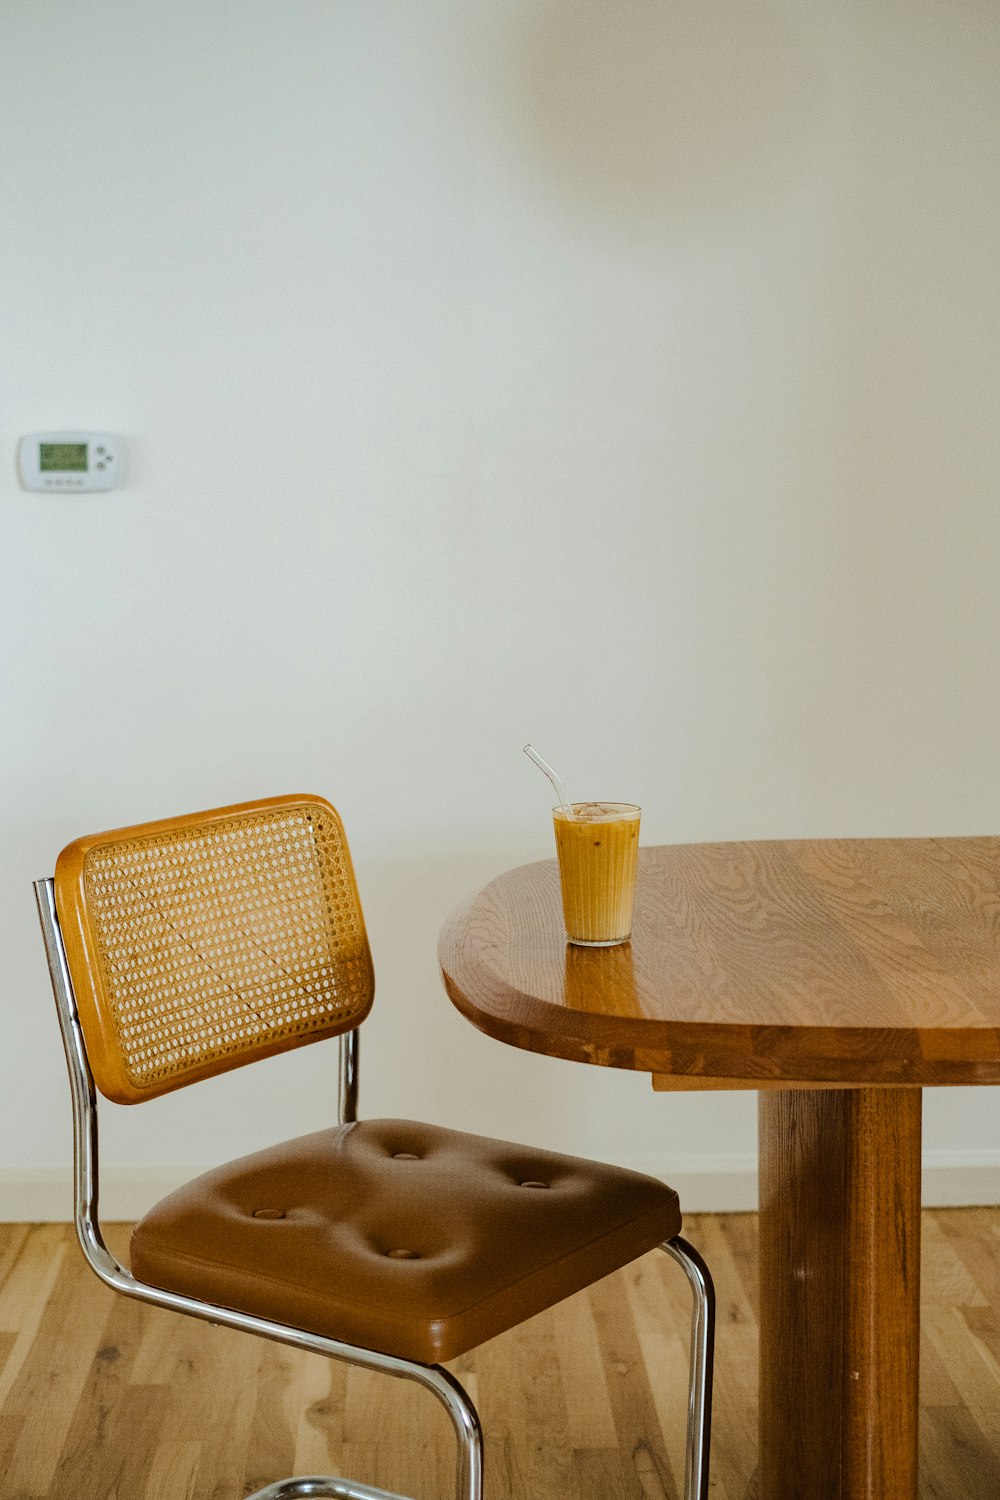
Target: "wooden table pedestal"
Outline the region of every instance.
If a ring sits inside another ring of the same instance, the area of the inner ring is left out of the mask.
[[[917,1500],[921,1117],[920,1089],[865,1088],[837,1090],[789,1090],[759,1094],[760,1190],[760,1366],[761,1500]]]

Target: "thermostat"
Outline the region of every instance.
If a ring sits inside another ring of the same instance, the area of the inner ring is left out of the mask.
[[[18,447],[18,472],[23,487],[30,491],[71,492],[111,490],[124,481],[125,447],[123,440],[110,434],[73,431],[34,433],[21,438]]]

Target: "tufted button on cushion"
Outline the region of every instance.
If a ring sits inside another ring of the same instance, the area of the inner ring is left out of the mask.
[[[341,1126],[288,1142],[210,1171],[163,1200],[134,1228],[131,1245],[132,1269],[139,1278],[159,1287],[396,1356],[431,1364],[452,1358],[572,1294],[678,1233],[681,1223],[677,1195],[660,1181],[614,1167],[422,1124],[375,1119]],[[261,1219],[254,1210],[277,1201],[286,1205],[282,1219]],[[399,1171],[393,1159],[403,1155],[411,1163]]]

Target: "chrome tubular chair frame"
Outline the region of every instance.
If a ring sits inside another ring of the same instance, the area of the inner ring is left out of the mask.
[[[690,1338],[688,1421],[684,1500],[708,1500],[709,1454],[714,1363],[715,1315],[714,1284],[707,1267],[697,1251],[679,1235],[660,1247],[684,1270],[692,1292],[692,1314]]]
[[[441,1365],[425,1365],[365,1349],[158,1288],[138,1280],[115,1259],[104,1242],[99,1219],[99,1146],[97,1100],[56,910],[53,881],[45,877],[34,886],[70,1080],[74,1135],[74,1207],[76,1231],[86,1261],[105,1286],[135,1299],[403,1379],[413,1380],[428,1389],[448,1411],[457,1440],[456,1500],[483,1500],[483,1438],[477,1411],[459,1382]],[[711,1276],[697,1252],[679,1236],[661,1246],[685,1271],[693,1296],[684,1500],[707,1500],[715,1307]],[[302,1476],[272,1483],[247,1500],[304,1500],[308,1497],[338,1497],[342,1500],[407,1500],[398,1494],[335,1476]],[[357,1119],[359,1063],[359,1035],[357,1029],[340,1036],[338,1122],[345,1123]]]

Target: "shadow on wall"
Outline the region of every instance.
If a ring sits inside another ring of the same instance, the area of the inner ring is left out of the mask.
[[[683,235],[684,224],[739,212],[790,174],[816,128],[819,105],[831,88],[817,49],[823,39],[808,33],[803,18],[790,15],[786,7],[754,0],[615,0],[551,0],[528,15],[521,9],[510,33],[510,99],[536,162],[544,169],[550,186],[596,218],[618,221],[624,232],[656,226]]]

